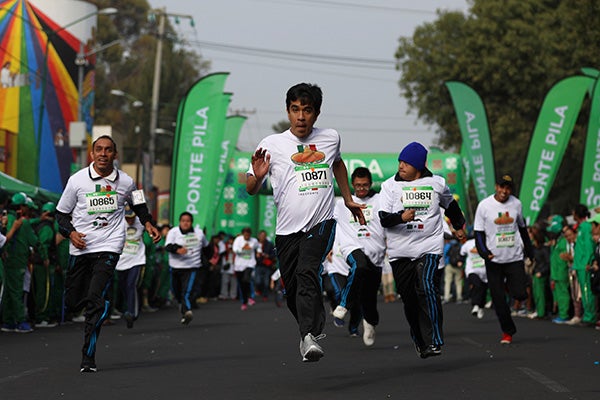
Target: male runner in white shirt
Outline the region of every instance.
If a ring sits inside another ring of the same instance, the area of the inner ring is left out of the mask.
[[[323,304],[320,272],[322,262],[331,248],[335,234],[333,177],[335,177],[346,205],[363,225],[362,205],[354,202],[349,189],[347,171],[340,154],[340,137],[337,130],[314,128],[322,102],[322,91],[317,85],[301,83],[289,88],[286,97],[286,108],[291,129],[279,134],[270,135],[261,141],[251,159],[251,166],[247,174],[246,190],[251,195],[257,194],[268,175],[269,176],[277,209],[276,246],[280,269],[287,296],[287,305],[299,324],[300,338],[300,351],[303,361],[318,361],[324,354],[322,349],[317,343],[325,323],[325,312]]]
[[[400,152],[398,173],[388,179],[382,184],[379,216],[382,225],[386,230],[388,253],[398,291],[402,298],[406,317],[411,329],[411,333],[418,355],[422,358],[441,355],[441,347],[444,343],[442,326],[443,318],[439,285],[442,271],[438,266],[443,253],[444,223],[442,207],[453,225],[457,239],[462,240],[465,236],[463,229],[465,219],[444,178],[433,174],[426,167],[427,150],[420,143],[412,142]]]
[[[126,202],[130,205],[155,242],[161,237],[148,211],[142,191],[137,190],[133,179],[122,171],[115,168],[113,164],[117,156],[117,146],[110,136],[105,135],[98,138],[93,142],[91,155],[93,162],[70,177],[56,208],[56,216],[60,233],[71,241],[70,248],[70,259],[65,282],[65,306],[73,312],[85,308],[84,344],[82,350],[81,372],[96,372],[95,355],[98,337],[103,323],[107,317],[110,306],[108,295],[116,265],[125,243],[124,216]]]

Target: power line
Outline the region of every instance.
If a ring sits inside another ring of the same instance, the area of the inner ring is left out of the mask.
[[[412,13],[434,15],[436,11],[421,9],[387,6],[382,6],[371,4],[361,4],[337,1],[317,0],[289,0],[285,3],[309,3],[314,6],[331,7],[340,8],[370,10],[387,12]],[[281,0],[255,0],[261,2],[269,2],[281,4]]]
[[[357,57],[341,56],[317,54],[294,52],[235,45],[205,41],[195,40],[191,40],[189,43],[196,46],[210,48],[217,51],[222,51],[232,53],[240,53],[262,57],[277,58],[304,62],[363,68],[387,70],[393,70],[396,64],[393,60],[361,58]]]

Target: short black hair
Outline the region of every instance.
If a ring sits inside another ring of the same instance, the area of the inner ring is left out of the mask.
[[[351,182],[353,182],[355,178],[368,178],[370,183],[372,183],[372,175],[368,168],[364,167],[358,167],[352,172],[351,177]]]
[[[287,91],[286,98],[286,110],[289,110],[291,103],[298,100],[304,105],[311,105],[315,110],[318,115],[322,104],[322,91],[320,87],[314,84],[300,83],[293,86]]]
[[[181,213],[179,217],[179,220],[181,220],[183,216],[189,216],[191,220],[192,224],[194,220],[193,217],[193,215],[189,212],[185,211]]]
[[[101,135],[94,140],[92,144],[92,151],[94,147],[98,140],[103,139],[107,139],[111,141],[114,147],[115,154],[116,153],[118,152],[116,143],[111,136],[107,135]]]
[[[577,217],[582,218],[589,218],[591,214],[590,213],[586,205],[582,204],[579,204],[574,207],[573,212]]]

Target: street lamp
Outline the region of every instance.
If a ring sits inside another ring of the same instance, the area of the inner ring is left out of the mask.
[[[80,42],[80,48],[79,52],[76,57],[75,62],[78,68],[78,117],[78,121],[83,121],[83,91],[84,69],[88,64],[87,57],[98,53],[106,49],[122,42],[121,38],[103,45],[99,46],[88,52],[84,52],[84,44]]]
[[[38,122],[38,130],[36,135],[37,143],[37,162],[36,185],[39,186],[39,178],[40,162],[42,135],[43,117],[45,105],[45,95],[47,82],[48,68],[47,61],[48,63],[48,54],[50,41],[50,37],[55,35],[64,30],[91,17],[99,15],[112,15],[119,11],[113,7],[107,7],[85,15],[58,28],[49,32],[42,28],[44,33],[46,33],[46,41],[42,66],[43,66],[41,86],[40,108]]]
[[[136,160],[136,186],[140,181],[140,170],[142,147],[142,142],[141,137],[140,128],[138,124],[139,120],[138,119],[139,113],[136,113],[135,124],[135,133],[137,137]],[[131,105],[135,108],[140,108],[145,104],[134,96],[128,93],[118,89],[111,89],[110,94],[115,96],[124,97],[131,101]]]

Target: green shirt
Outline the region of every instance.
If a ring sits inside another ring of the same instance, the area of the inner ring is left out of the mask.
[[[579,224],[577,238],[575,242],[574,254],[573,269],[580,271],[585,271],[587,265],[591,265],[594,253],[594,243],[592,235],[592,226],[590,222],[586,220]]]
[[[552,246],[551,250],[550,263],[551,270],[550,271],[550,276],[551,280],[558,281],[568,281],[568,271],[569,267],[568,262],[560,258],[560,254],[568,252],[567,240],[561,235],[556,241],[556,243]]]

